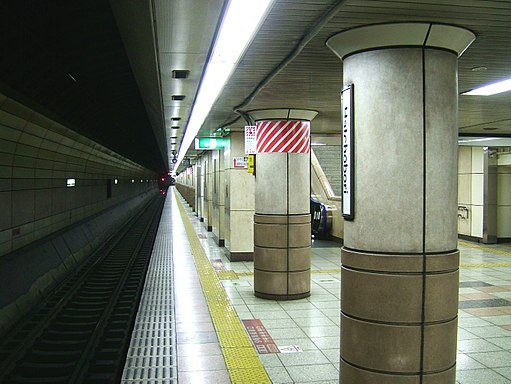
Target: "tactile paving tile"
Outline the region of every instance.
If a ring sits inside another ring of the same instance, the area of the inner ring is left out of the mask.
[[[171,378],[167,379],[154,379],[134,380],[121,380],[121,384],[177,384],[178,382],[177,378]]]
[[[257,357],[257,353],[255,351],[253,347],[248,347],[242,348],[244,347],[240,348],[224,348],[222,351],[224,355],[227,359],[237,359],[250,358]]]
[[[235,271],[231,270],[220,270],[222,271],[217,271],[217,274],[220,280],[234,280],[239,279],[238,275]]]
[[[232,384],[245,384],[249,383],[266,384],[270,384],[272,383],[268,376],[264,370],[264,368],[258,369],[253,368],[251,369],[235,369],[229,370],[230,375]]]
[[[501,255],[511,256],[511,252],[501,249],[497,248],[493,248],[485,246],[482,246],[468,242],[460,240],[459,239],[459,244],[463,246],[468,248],[472,248],[484,250],[484,251]]]
[[[483,263],[479,264],[460,264],[460,267],[463,268],[477,268],[496,267],[511,267],[511,263]]]

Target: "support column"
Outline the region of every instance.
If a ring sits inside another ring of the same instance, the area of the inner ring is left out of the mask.
[[[484,180],[483,197],[483,243],[488,244],[492,244],[497,243],[497,193],[498,187],[497,183],[498,173],[497,169],[498,159],[496,148],[485,147],[484,151],[483,176]]]
[[[254,227],[253,223],[255,198],[255,179],[253,175],[247,172],[247,168],[240,167],[236,160],[246,156],[244,145],[244,131],[234,131],[232,126],[231,131],[229,135],[228,146],[224,151],[225,157],[224,161],[226,166],[225,181],[226,191],[225,206],[226,228],[226,257],[231,261],[253,261],[253,250],[254,246],[253,239],[253,231]]]
[[[328,40],[327,44],[343,61],[343,85],[353,85],[353,147],[352,220],[345,222],[344,246],[342,250],[341,293],[341,339],[340,382],[354,384],[455,384],[459,254],[457,247],[457,58],[474,39],[474,34],[462,28],[428,23],[401,23],[367,26],[341,32]]]
[[[254,290],[257,297],[270,299],[287,300],[303,298],[310,296],[310,255],[311,239],[310,216],[310,121],[317,115],[316,111],[287,109],[250,111],[257,125],[257,141],[254,224]]]

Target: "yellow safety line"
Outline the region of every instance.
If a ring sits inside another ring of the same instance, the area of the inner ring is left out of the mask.
[[[511,263],[483,263],[479,264],[460,264],[460,267],[463,268],[475,268],[494,267],[511,267]]]
[[[468,242],[462,240],[458,240],[459,244],[465,247],[484,250],[486,252],[494,253],[500,255],[511,256],[511,252],[510,251],[506,251],[502,249],[490,247],[488,246],[476,244]]]
[[[311,270],[311,273],[316,274],[329,274],[340,273],[341,271],[341,269],[330,269],[326,270]],[[253,276],[254,274],[253,272],[247,271],[245,272],[235,272],[235,273],[238,277],[241,276]],[[225,280],[227,278],[222,278],[222,280]],[[237,277],[235,278],[229,278],[232,279],[236,279]]]
[[[272,383],[261,362],[242,323],[227,296],[217,273],[212,266],[189,219],[181,202],[174,196],[181,215],[199,277],[221,348],[232,383]]]

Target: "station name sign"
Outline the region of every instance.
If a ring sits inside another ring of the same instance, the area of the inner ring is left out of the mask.
[[[354,84],[349,84],[341,91],[342,111],[342,119],[343,123],[342,128],[342,215],[345,220],[354,220]]]

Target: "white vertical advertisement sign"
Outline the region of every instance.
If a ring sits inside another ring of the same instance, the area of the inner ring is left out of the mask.
[[[256,126],[245,126],[245,154],[256,154]]]
[[[342,119],[343,123],[342,130],[342,215],[345,220],[354,220],[354,112],[354,88],[353,84],[349,84],[341,91],[342,109]]]

